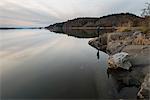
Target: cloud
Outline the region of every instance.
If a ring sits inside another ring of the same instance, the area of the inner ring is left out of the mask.
[[[63,21],[77,17],[89,16],[98,17],[109,14],[114,13],[127,12],[131,12],[140,15],[140,12],[143,7],[145,2],[148,2],[148,0],[135,0],[137,1],[131,0],[1,0],[0,5],[0,26],[6,26],[4,25],[15,26],[38,26],[43,25],[45,26],[56,22]],[[19,22],[19,24],[17,23],[13,23],[15,22]],[[21,23],[22,21],[22,25]]]

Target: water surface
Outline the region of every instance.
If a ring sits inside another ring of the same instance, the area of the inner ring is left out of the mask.
[[[103,52],[99,51],[99,60],[97,54],[97,50],[88,45],[89,38],[78,38],[64,34],[57,34],[44,29],[40,30],[36,29],[33,30],[31,29],[29,30],[0,30],[0,81],[1,99],[28,99],[59,98],[100,98],[104,99],[113,98],[135,98],[137,89],[136,87],[120,87],[120,83],[117,81],[116,77],[110,76],[108,78],[107,69],[107,64],[106,60],[109,56]]]

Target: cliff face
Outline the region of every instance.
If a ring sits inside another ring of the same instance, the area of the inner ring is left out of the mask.
[[[131,26],[140,26],[143,22],[144,24],[144,18],[137,16],[133,14],[127,13],[121,13],[119,14],[114,14],[106,16],[105,16],[98,18],[91,18],[87,17],[83,18],[78,18],[71,20],[65,21],[67,22],[58,23],[48,26],[47,28],[53,31],[53,30],[57,31],[56,30],[60,31],[60,30],[64,31],[63,30],[73,29],[77,29],[82,27],[84,29],[88,28],[93,29],[91,28],[99,26],[102,27],[111,27],[116,26],[114,27],[128,26],[126,27]]]

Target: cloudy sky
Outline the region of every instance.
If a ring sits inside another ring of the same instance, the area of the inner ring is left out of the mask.
[[[33,26],[46,26],[53,23],[63,21],[74,18],[79,17],[98,17],[109,14],[115,13],[126,12],[130,12],[135,14],[140,15],[141,11],[143,8],[145,4],[145,2],[147,2],[150,0],[0,0],[0,27],[21,27],[28,26],[32,27]]]

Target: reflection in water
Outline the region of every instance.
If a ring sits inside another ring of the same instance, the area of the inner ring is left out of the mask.
[[[89,30],[81,29],[66,29],[62,30],[51,30],[56,33],[67,34],[69,36],[71,36],[79,38],[91,38],[99,36],[99,34],[103,34],[108,32],[112,32],[115,30],[113,29],[109,29],[105,30],[107,29],[102,29],[97,32],[97,30],[93,29],[87,29]]]
[[[95,56],[96,50],[89,46],[88,43],[89,39],[81,39],[65,36],[67,35],[53,33],[46,30],[2,30],[0,34],[1,35],[0,42],[1,43],[0,50],[0,69],[1,75],[0,79],[1,83],[1,96],[4,100],[9,98],[14,99],[26,98],[24,99],[35,98],[33,99],[42,98],[98,98],[98,92],[96,87],[96,83],[95,76],[96,75],[95,70],[99,65],[103,66],[102,69],[106,66],[104,62],[107,56],[105,53],[100,52],[101,56],[102,56],[100,64]]]
[[[128,78],[126,73],[121,74],[119,73],[114,73],[108,72],[112,75],[108,79],[107,72],[107,64],[106,60],[108,57],[108,55],[91,47],[88,43],[89,39],[76,38],[67,36],[62,34],[56,34],[47,30],[3,30],[0,34],[1,35],[0,42],[1,43],[0,50],[0,69],[1,75],[0,79],[1,83],[1,98],[6,99],[10,98],[13,99],[18,99],[22,98],[26,99],[53,98],[57,99],[66,98],[70,99],[73,98],[90,98],[88,99],[95,98],[107,99],[110,98],[120,98],[118,97],[124,98],[125,93],[130,91],[134,93],[129,93],[126,97],[135,98],[136,94],[137,88],[132,90],[128,89],[122,93],[123,88],[119,89],[120,93],[115,90],[127,81],[121,79]],[[86,34],[83,38],[90,36]],[[127,85],[131,85],[130,81]],[[80,38],[83,34],[82,35],[78,35]],[[69,34],[73,35],[72,33]],[[77,35],[74,36],[77,37]]]
[[[97,54],[97,58],[98,60],[100,56],[99,51],[98,49]]]

